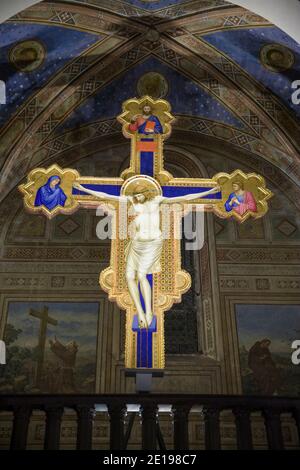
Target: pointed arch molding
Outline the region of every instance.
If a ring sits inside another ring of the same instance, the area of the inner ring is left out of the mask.
[[[299,125],[286,108],[270,93],[227,57],[203,41],[200,36],[185,34],[174,37],[166,28],[168,21],[161,22],[162,31],[159,42],[154,44],[145,37],[145,26],[139,21],[132,18],[124,25],[124,17],[120,18],[113,14],[103,10],[101,14],[101,31],[104,38],[69,64],[24,104],[3,130],[0,136],[2,154],[4,159],[0,187],[2,196],[5,196],[18,180],[22,179],[28,170],[31,155],[51,139],[54,130],[85,100],[100,90],[117,77],[152,54],[194,81],[218,100],[242,121],[253,151],[282,169],[295,181],[299,182],[300,176],[298,150],[300,146]],[[199,11],[184,20],[193,22]],[[65,9],[75,5],[64,3]],[[227,3],[225,10],[229,8]],[[224,7],[222,13],[224,19]]]

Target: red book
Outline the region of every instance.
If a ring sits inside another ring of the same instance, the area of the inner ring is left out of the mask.
[[[155,126],[155,122],[151,121],[147,121],[145,128],[145,131],[148,132],[154,132]]]

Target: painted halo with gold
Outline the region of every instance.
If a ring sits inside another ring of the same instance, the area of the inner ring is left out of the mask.
[[[155,193],[156,197],[162,195],[162,189],[158,182],[153,178],[146,175],[138,175],[132,177],[125,181],[121,189],[121,195],[130,196],[136,194],[148,192]]]

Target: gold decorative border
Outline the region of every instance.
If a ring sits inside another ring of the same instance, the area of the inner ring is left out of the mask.
[[[164,312],[170,309],[174,302],[179,303],[183,294],[188,291],[191,285],[191,279],[189,273],[181,269],[181,245],[179,240],[173,237],[176,226],[181,223],[181,215],[175,212],[173,216],[170,239],[164,240],[163,252],[161,260],[162,268],[161,272],[153,275],[153,309],[157,318],[157,332],[153,334],[153,368],[165,368],[164,340]],[[126,264],[125,253],[125,247],[128,241],[116,239],[112,241],[110,266],[101,272],[99,282],[103,290],[108,293],[109,300],[117,302],[118,306],[126,312],[125,364],[127,368],[136,368],[136,334],[132,330],[132,324],[135,311],[133,302],[128,291],[125,276],[125,268]],[[113,221],[116,225],[115,229],[118,230],[119,218],[119,210],[117,209],[116,216]]]
[[[244,222],[252,216],[255,220],[262,217],[268,212],[268,205],[267,201],[275,195],[268,189],[267,190],[265,179],[261,176],[254,173],[246,174],[240,170],[235,170],[232,174],[223,173],[219,173],[212,178],[222,189],[222,201],[221,201],[213,206],[213,212],[218,216],[222,218],[228,218],[233,217],[239,222]],[[231,188],[232,184],[235,180],[239,180],[243,182],[247,190],[252,192],[256,201],[257,207],[257,212],[248,211],[242,216],[233,211],[227,213],[224,208],[224,204],[232,190]]]
[[[163,142],[170,136],[172,129],[171,125],[175,118],[171,113],[170,103],[165,100],[161,99],[156,100],[147,95],[138,99],[136,98],[125,101],[122,108],[123,112],[116,118],[122,125],[123,135],[127,138],[131,139],[131,158],[130,167],[122,172],[121,176],[125,179],[140,173],[140,163],[139,152],[137,149],[137,144],[142,138],[149,137],[149,135],[139,134],[129,130],[129,126],[132,116],[139,114],[144,105],[149,104],[153,110],[153,114],[157,115],[161,122],[164,130],[164,134],[155,134],[151,135],[158,148],[154,152],[154,177],[162,184],[173,176],[164,169],[163,158]]]
[[[79,179],[79,174],[76,170],[70,169],[63,169],[55,164],[46,169],[44,168],[38,168],[31,171],[28,176],[27,183],[23,184],[18,187],[19,191],[24,195],[24,205],[27,210],[32,213],[42,213],[50,219],[59,214],[70,214],[77,210],[78,203],[72,194],[72,187],[74,182]],[[45,184],[49,177],[54,175],[58,175],[61,179],[61,186],[67,196],[66,207],[58,206],[51,211],[44,206],[34,207],[34,200],[38,189]]]

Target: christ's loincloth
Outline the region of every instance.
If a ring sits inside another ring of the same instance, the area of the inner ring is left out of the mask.
[[[125,252],[126,260],[126,272],[137,272],[141,274],[151,274],[156,273],[161,271],[160,259],[162,250],[163,242],[163,238],[159,238],[154,240],[148,241],[131,240],[126,248]]]

